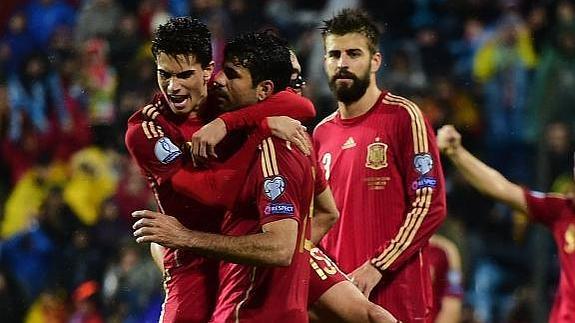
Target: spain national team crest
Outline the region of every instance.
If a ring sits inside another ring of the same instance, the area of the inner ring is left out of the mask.
[[[379,141],[381,139],[376,138],[374,142],[367,146],[367,151],[366,162],[365,166],[372,169],[377,170],[384,168],[388,166],[387,159],[387,153],[388,145]]]

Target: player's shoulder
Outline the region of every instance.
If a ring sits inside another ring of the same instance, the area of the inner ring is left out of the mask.
[[[262,140],[259,146],[259,150],[262,157],[262,161],[268,161],[274,164],[295,164],[304,165],[311,164],[311,160],[310,156],[306,156],[296,145],[288,141],[272,136]]]
[[[145,120],[155,120],[161,113],[162,109],[162,104],[160,98],[159,100],[156,95],[149,103],[144,106],[137,109],[128,119],[128,126],[135,124],[138,124]]]
[[[380,99],[379,106],[379,111],[384,111],[388,113],[394,114],[402,117],[412,119],[416,119],[423,118],[421,111],[416,103],[404,97],[394,94],[390,92],[386,92]]]
[[[162,126],[153,120],[149,120],[145,118],[137,117],[128,122],[128,127],[126,133],[126,138],[139,137],[149,140],[155,140],[159,138],[164,137],[164,130]]]
[[[318,131],[320,129],[327,127],[335,122],[336,117],[338,114],[338,112],[336,111],[334,112],[323,119],[316,125],[314,129],[314,133]]]
[[[165,129],[157,121],[149,117],[145,112],[150,110],[149,105],[136,111],[128,120],[127,129],[125,135],[125,142],[129,149],[135,146],[146,145],[150,143],[154,143],[161,138],[165,136]]]

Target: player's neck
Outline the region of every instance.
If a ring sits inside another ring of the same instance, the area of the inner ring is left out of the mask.
[[[367,88],[366,93],[358,100],[354,102],[348,103],[338,102],[338,108],[340,115],[341,119],[348,119],[357,117],[362,115],[368,112],[374,105],[378,99],[382,91],[374,84]]]

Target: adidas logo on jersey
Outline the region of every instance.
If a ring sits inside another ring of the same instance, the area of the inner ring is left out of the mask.
[[[346,141],[342,146],[342,149],[348,149],[352,148],[356,146],[356,143],[352,137],[349,137]]]

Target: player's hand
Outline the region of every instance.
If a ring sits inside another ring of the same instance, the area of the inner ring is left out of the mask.
[[[381,272],[372,265],[369,260],[362,265],[353,271],[350,275],[350,277],[355,286],[367,297],[369,298],[369,296],[374,287],[378,284],[382,277]]]
[[[454,126],[450,125],[445,125],[438,130],[437,135],[437,141],[438,147],[441,151],[443,153],[449,156],[456,152],[461,146],[461,137],[460,133],[456,130]]]
[[[221,118],[217,118],[205,125],[193,134],[190,142],[191,144],[191,153],[194,160],[206,159],[209,157],[213,157],[217,158],[217,154],[215,152],[215,146],[224,138],[227,133],[225,122]]]
[[[138,243],[149,243],[154,242],[168,248],[182,248],[186,246],[187,237],[191,234],[191,231],[186,228],[174,217],[160,213],[147,210],[140,210],[132,213],[133,217],[138,219],[133,226],[134,231],[133,234],[135,236]]]
[[[306,127],[302,125],[300,121],[284,116],[277,116],[275,117],[267,117],[268,125],[271,131],[272,135],[281,139],[286,140],[296,145],[305,155],[311,155],[312,145],[306,131]]]
[[[148,120],[143,122],[153,122],[156,126],[155,130],[160,132],[159,135],[169,137],[171,141],[177,144],[183,142],[184,139],[179,130],[173,123],[168,121],[161,112],[162,108],[160,101],[155,103],[146,105],[141,111],[142,115]],[[149,123],[147,128],[148,130],[151,126]]]

